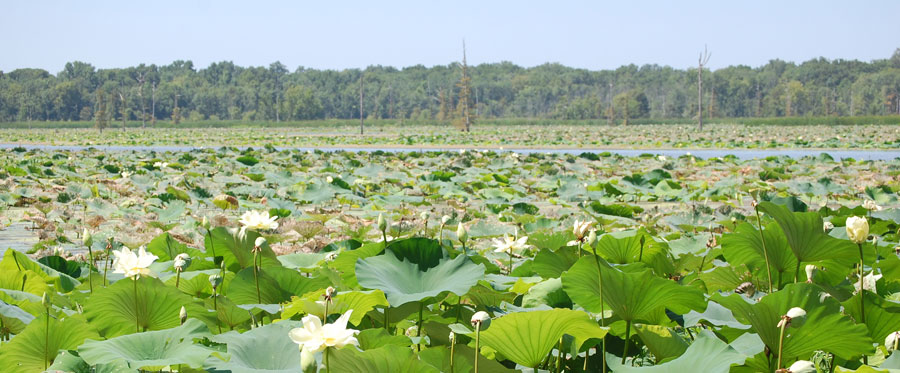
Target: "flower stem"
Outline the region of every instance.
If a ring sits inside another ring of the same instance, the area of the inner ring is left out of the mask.
[[[176,289],[179,288],[180,280],[180,275],[181,271],[176,271]]]
[[[476,337],[475,346],[474,367],[474,373],[478,373],[478,359],[480,352],[480,335],[481,323],[479,322],[480,323],[476,323],[476,331],[475,329]]]
[[[778,354],[776,370],[777,370],[781,369],[782,363],[782,353],[784,336],[785,328],[787,327],[787,323],[782,323],[780,330],[779,343]]]
[[[134,303],[135,307],[136,333],[140,333],[139,307],[138,302],[138,295],[137,286],[138,276],[134,276],[136,277],[133,277],[133,285],[135,301]]]
[[[449,360],[450,373],[454,373],[454,364],[455,344],[455,338],[456,340],[455,336],[451,341],[450,352],[450,362]]]
[[[509,257],[509,264],[508,268],[507,275],[510,275],[513,267],[512,264],[513,258],[511,250],[509,253],[508,251]]]
[[[107,242],[106,250],[105,267],[103,277],[103,285],[105,288],[108,284],[107,279],[107,275],[109,266],[111,249],[112,249],[112,237],[110,237],[108,244]]]
[[[864,303],[865,290],[864,287],[864,266],[863,247],[862,243],[858,243],[859,253],[860,253],[859,272],[859,281],[860,309],[860,322],[865,325],[866,321]],[[868,365],[868,360],[866,355],[864,353],[863,358],[864,364]]]
[[[90,245],[86,245],[89,255],[89,261],[90,261],[88,271],[89,288],[91,295],[93,292],[93,283],[91,273],[92,275],[94,264],[94,262],[92,254],[92,249]]]
[[[562,350],[563,344],[563,338],[561,337],[559,341],[558,348],[557,361],[557,365],[556,372],[562,372],[562,366],[563,354]]]
[[[417,337],[421,337],[421,333],[423,325],[423,317],[424,303],[420,302],[419,312],[418,316],[417,331],[416,335]],[[417,351],[421,351],[421,338],[417,344]]]
[[[596,264],[598,271],[598,279],[599,285],[598,287],[600,295],[600,305],[601,309],[600,318],[600,323],[601,327],[605,327],[605,313],[603,299],[603,297],[601,267],[599,260],[599,256],[597,255],[596,248],[592,248]],[[606,350],[606,341],[605,336],[601,342],[601,366],[602,364],[601,372],[606,372],[606,358],[605,354]]]
[[[219,322],[218,316],[217,299],[216,289],[214,287],[213,292],[214,310],[216,314],[216,321],[218,329],[218,331],[221,335],[221,326]]]
[[[261,298],[259,286],[259,276],[258,274],[259,270],[259,266],[257,266],[257,261],[258,253],[254,252],[254,264],[253,262],[254,270],[254,276],[256,288],[257,298],[257,303],[261,305]]]
[[[624,365],[628,354],[629,341],[631,328],[631,320],[626,321],[626,329],[625,342],[624,346],[622,359],[621,363]]]
[[[757,218],[758,231],[759,233],[763,248],[764,256],[766,263],[766,268],[768,279],[768,290],[771,294],[772,290],[772,281],[770,265],[766,244],[763,233],[761,225],[761,218],[759,212],[758,205],[754,206]]]
[[[44,363],[44,367],[45,371],[48,368],[50,359],[49,352],[49,345],[50,323],[50,317],[49,306],[47,309],[46,307],[45,335],[44,358],[45,356]]]
[[[330,368],[329,355],[330,357],[329,350],[331,349],[330,347],[326,347],[326,348],[324,351],[324,357],[326,368],[326,372],[329,373],[330,373]]]
[[[389,306],[384,308],[384,326],[385,330],[389,332],[390,334],[389,325]]]
[[[801,262],[802,261],[798,260],[797,263],[795,270],[794,283],[797,283],[798,281]]]

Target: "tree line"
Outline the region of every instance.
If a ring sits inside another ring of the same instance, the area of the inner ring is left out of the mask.
[[[591,71],[553,63],[527,68],[506,62],[466,66],[464,77],[462,63],[427,67],[420,65],[403,68],[372,66],[365,69],[322,70],[300,67],[292,71],[278,61],[267,66],[243,67],[224,60],[199,69],[190,61],[176,61],[167,65],[144,65],[125,68],[99,69],[86,62],[69,62],[56,75],[41,69],[24,68],[0,73],[0,122],[46,121],[138,121],[151,125],[157,121],[210,120],[271,121],[360,118],[373,119],[458,121],[461,116],[482,118],[603,119],[616,124],[635,118],[696,118],[700,106],[706,118],[900,115],[900,47],[888,58],[870,61],[814,59],[798,64],[774,59],[762,67],[736,66],[702,71],[702,102],[698,96],[698,68],[682,69],[656,65],[626,65],[613,70]]]

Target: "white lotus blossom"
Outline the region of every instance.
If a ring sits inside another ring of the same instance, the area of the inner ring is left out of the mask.
[[[581,244],[585,238],[589,231],[593,226],[595,222],[589,221],[583,221],[575,220],[572,231],[576,238],[576,240],[570,241],[567,244],[567,246],[575,246]]]
[[[192,260],[191,260],[190,256],[186,253],[179,253],[174,259],[173,267],[177,272],[181,272],[185,269],[190,266]]]
[[[788,372],[793,373],[816,373],[817,371],[814,363],[804,360],[798,360],[791,365],[788,369]]]
[[[168,163],[166,162],[155,162],[153,165],[154,168],[156,168],[160,169],[168,167]]]
[[[807,283],[811,283],[814,275],[817,269],[817,268],[814,264],[809,264],[805,266],[805,270],[807,278]]]
[[[879,205],[873,200],[868,200],[868,199],[864,201],[863,206],[866,210],[873,211],[880,211],[884,208],[883,207]]]
[[[309,315],[302,319],[303,327],[293,329],[288,333],[293,342],[298,344],[301,351],[306,354],[314,354],[322,351],[328,347],[340,348],[349,345],[359,346],[359,342],[355,336],[360,331],[347,328],[347,324],[353,310],[349,310],[338,318],[334,323],[322,325],[321,321],[317,316]]]
[[[242,236],[246,229],[261,230],[270,230],[277,229],[279,225],[276,221],[278,217],[274,216],[270,217],[268,211],[258,211],[252,210],[244,213],[238,222],[242,225],[241,232]]]
[[[833,229],[834,229],[834,225],[832,222],[828,221],[827,221],[823,223],[823,231],[827,233]]]
[[[846,220],[846,230],[848,238],[855,243],[860,244],[866,242],[869,231],[869,226],[867,221],[865,217],[852,216]]]
[[[874,271],[873,271],[863,277],[863,284],[865,291],[876,292],[876,282],[884,276],[881,274],[874,274]],[[859,288],[860,285],[858,281],[854,281],[854,290],[855,288],[854,294],[858,293],[860,289]]]
[[[476,327],[476,325],[481,325],[480,330],[483,331],[487,329],[490,325],[491,320],[490,316],[487,312],[481,311],[477,311],[479,312],[474,313],[471,318],[470,322],[473,327]]]
[[[799,321],[805,318],[807,314],[805,310],[799,307],[794,307],[789,309],[785,315],[779,321],[777,325],[778,328],[785,327],[789,327],[794,319]]]
[[[884,344],[885,346],[888,350],[895,350],[897,349],[898,339],[900,339],[900,331],[896,331],[891,333],[885,338]]]
[[[113,265],[114,267],[114,273],[121,273],[128,277],[136,279],[142,276],[154,276],[154,273],[148,268],[158,257],[155,255],[147,253],[142,245],[136,253],[124,246],[121,250],[113,251],[115,258]]]
[[[525,249],[528,245],[526,244],[528,237],[526,236],[517,239],[510,236],[506,235],[502,238],[493,239],[495,250],[494,252],[511,254]]]

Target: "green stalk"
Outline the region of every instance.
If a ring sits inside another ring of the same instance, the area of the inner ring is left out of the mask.
[[[642,257],[644,246],[645,240],[643,235],[642,235],[640,240],[640,244],[639,257],[638,262],[640,262],[642,261]]]
[[[562,373],[562,365],[563,355],[562,350],[563,342],[563,338],[561,337],[559,341],[558,348],[557,363],[557,367],[556,372],[560,373],[561,371]]]
[[[326,348],[324,351],[324,356],[326,368],[326,372],[329,373],[330,373],[329,353],[330,347],[326,347]]]
[[[417,330],[416,336],[421,337],[421,332],[422,330],[424,303],[420,301],[420,305],[418,317]],[[421,339],[420,340],[417,344],[417,351],[421,351]]]
[[[49,308],[45,308],[46,315],[45,330],[45,335],[44,358],[45,356],[44,363],[44,369],[47,370],[49,363],[50,359],[49,352],[49,347],[50,315]]]
[[[211,231],[209,230],[207,230],[207,236],[209,240],[210,244],[210,248],[212,253],[213,258],[215,259],[216,255],[215,256],[214,242],[212,239]]]
[[[476,331],[475,329],[476,337],[475,346],[474,367],[474,373],[478,373],[478,359],[480,352],[480,335],[481,323],[479,322],[480,323],[476,323]]]
[[[779,345],[777,363],[776,370],[777,370],[781,369],[782,359],[782,352],[783,346],[784,332],[787,325],[787,323],[782,323],[780,330]]]
[[[216,290],[214,287],[213,291],[214,309],[214,310],[216,314],[216,321],[218,329],[219,334],[221,334],[221,326],[219,321],[218,318],[217,298]]]
[[[864,285],[864,266],[863,251],[863,247],[862,243],[858,243],[859,253],[860,253],[859,272],[859,283],[860,289],[859,293],[860,297],[860,320],[862,324],[866,323],[864,304],[864,296],[865,292]],[[863,355],[863,360],[864,364],[868,365],[868,360],[866,355]]]
[[[598,275],[600,298],[601,313],[600,314],[600,323],[601,327],[605,327],[605,314],[603,298],[602,281],[602,275],[600,275],[601,270],[602,271],[596,249],[592,247],[593,253],[595,258],[595,262],[598,269]],[[605,354],[606,350],[605,336],[601,342],[601,363],[602,367],[601,372],[606,372],[606,358]]]
[[[384,326],[385,330],[389,332],[390,335],[389,324],[389,317],[388,313],[389,309],[389,306],[384,308]]]
[[[90,262],[88,276],[89,284],[89,288],[91,295],[93,292],[93,283],[91,273],[92,275],[94,264],[94,262],[92,254],[92,249],[90,245],[86,245],[89,253],[89,258]]]
[[[180,280],[180,275],[181,271],[176,271],[176,289],[179,288]]]
[[[451,342],[450,351],[450,362],[449,360],[450,373],[454,373],[454,365],[455,343],[456,338],[455,334],[453,340],[449,341]]]
[[[622,359],[621,363],[624,365],[625,364],[628,352],[630,334],[631,324],[631,320],[628,320],[626,324],[626,332],[625,341]]]
[[[508,252],[509,258],[509,265],[508,269],[507,274],[510,275],[513,267],[512,264],[513,258],[511,250]]]
[[[261,298],[259,286],[259,277],[258,279],[259,266],[257,266],[257,261],[258,253],[254,251],[254,277],[256,288],[257,298],[258,304],[261,304]]]
[[[139,308],[138,302],[137,285],[137,281],[138,277],[134,275],[133,280],[133,285],[135,300],[135,307],[136,329],[136,333],[140,333],[140,322],[138,312],[139,314],[138,306]]]
[[[108,285],[107,279],[107,275],[109,266],[112,243],[113,238],[111,236],[106,247],[106,251],[105,266],[103,280],[104,288]]]
[[[771,294],[772,290],[772,279],[771,274],[770,263],[766,245],[761,225],[761,218],[759,212],[758,205],[755,205],[754,208],[756,213],[758,226],[758,230],[763,247],[765,262],[766,260],[766,267],[768,279],[768,290]]]

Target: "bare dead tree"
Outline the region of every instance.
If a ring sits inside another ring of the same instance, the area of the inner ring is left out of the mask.
[[[151,109],[151,124],[154,125],[156,124],[155,106],[156,100],[157,83],[153,82],[152,86]]]
[[[145,101],[144,103],[142,92],[145,81],[143,72],[140,72],[135,79],[137,80],[138,84],[138,96],[140,101],[141,109],[141,114],[142,128],[146,128]]]
[[[364,135],[364,123],[363,110],[364,112],[363,103],[363,78],[364,74],[361,73],[359,81],[360,82],[359,95],[359,107],[360,129],[360,135]]]
[[[702,131],[703,127],[702,98],[702,72],[704,67],[708,62],[711,55],[707,50],[706,46],[704,46],[704,51],[700,55],[698,61],[698,129]]]
[[[126,129],[127,110],[125,93],[121,87],[118,91],[118,93],[120,100],[121,105],[120,110],[120,114],[122,121],[122,130],[125,131]]]

